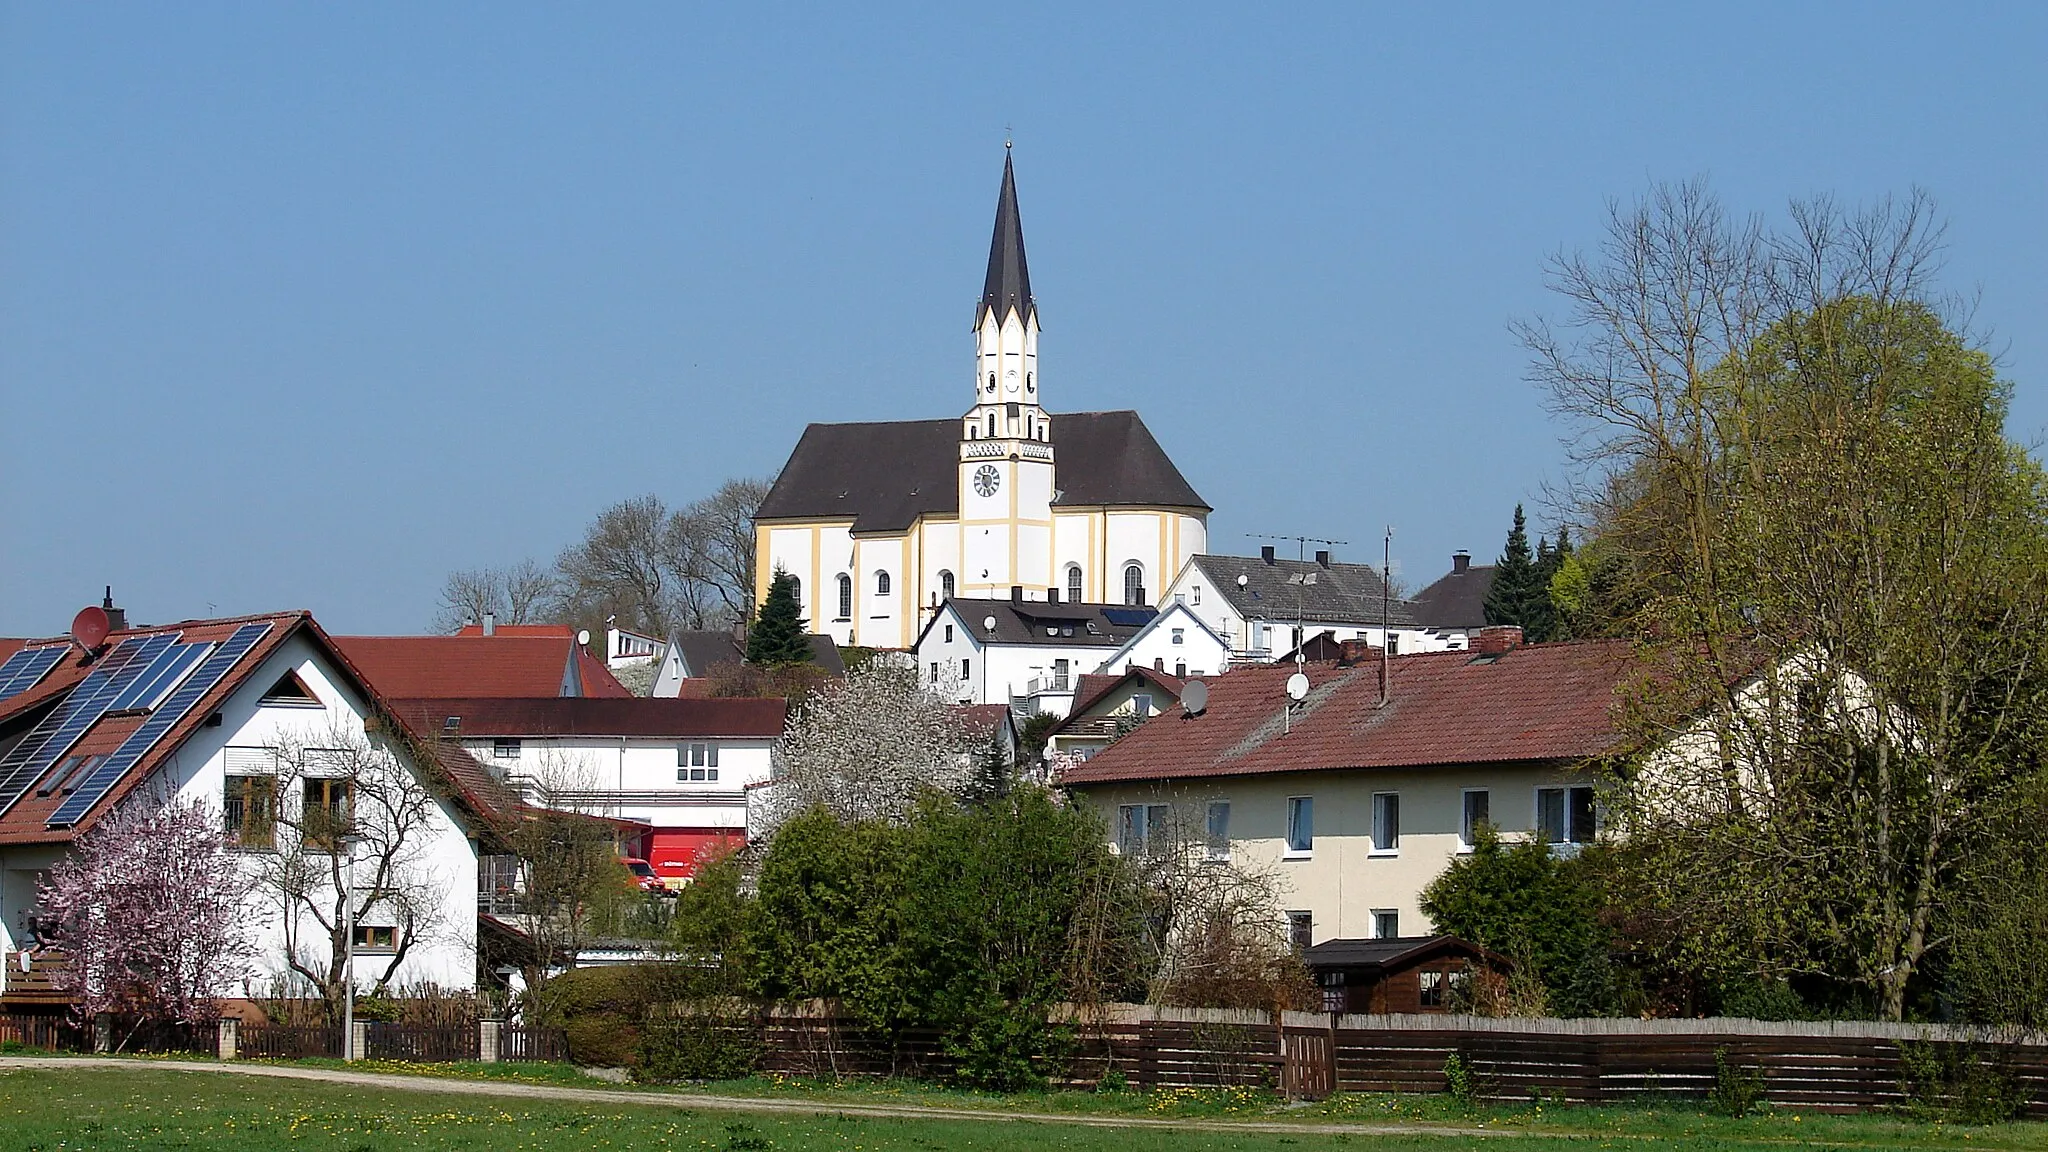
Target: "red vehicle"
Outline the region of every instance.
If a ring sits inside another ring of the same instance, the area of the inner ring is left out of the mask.
[[[662,880],[647,860],[635,857],[625,857],[620,861],[632,875],[636,884],[642,891],[657,892],[666,890]]]

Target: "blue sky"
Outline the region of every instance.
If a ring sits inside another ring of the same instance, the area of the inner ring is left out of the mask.
[[[1512,506],[1562,478],[1563,457],[1507,324],[1547,310],[1543,258],[1596,241],[1605,202],[1701,173],[1733,207],[1778,215],[1787,199],[1825,191],[1850,202],[1925,186],[1951,221],[1945,287],[1982,296],[1975,317],[2017,388],[2012,432],[2031,442],[2048,426],[2048,97],[2038,79],[2048,8],[2030,5],[1568,5],[1295,7],[1042,5],[796,10],[761,6],[436,4],[54,5],[3,0],[0,35],[0,634],[53,634],[107,582],[141,620],[305,607],[342,632],[424,629],[449,569],[552,557],[605,504],[650,490],[677,504],[780,464],[806,421],[951,417],[971,402],[970,319],[985,260],[1006,126],[1014,131],[1022,211],[1043,323],[1042,388],[1054,410],[1136,407],[1210,504],[1214,550],[1250,552],[1261,532],[1344,538],[1343,555],[1374,559],[1391,523],[1397,572],[1418,583],[1442,572],[1454,547],[1497,553]]]

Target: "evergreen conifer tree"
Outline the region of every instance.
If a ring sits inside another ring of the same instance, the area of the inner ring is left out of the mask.
[[[794,578],[778,568],[771,580],[769,590],[758,617],[749,631],[745,659],[751,664],[770,667],[810,662],[813,655],[796,599]]]
[[[1488,625],[1514,625],[1527,626],[1524,617],[1537,578],[1535,562],[1529,544],[1523,507],[1518,503],[1515,509],[1512,527],[1503,552],[1496,562],[1492,583],[1484,603],[1485,618]]]

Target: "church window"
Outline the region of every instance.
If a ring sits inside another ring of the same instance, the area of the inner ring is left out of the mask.
[[[1147,603],[1144,586],[1144,575],[1142,565],[1132,561],[1124,568],[1124,602],[1128,605],[1142,605]]]
[[[888,572],[878,570],[875,574],[875,595],[880,596],[886,596],[891,594],[891,578]]]
[[[994,413],[990,412],[987,417],[987,435],[993,438],[996,434],[996,417]]]
[[[1035,380],[1034,382],[1035,373],[1031,372],[1026,372],[1026,389],[1027,393],[1035,391]]]
[[[853,582],[849,575],[842,573],[837,577],[838,587],[838,619],[845,620],[851,618],[853,610]]]
[[[992,371],[988,376],[986,388],[991,393],[995,392],[997,384],[997,377]]]
[[[1083,600],[1083,576],[1081,567],[1077,564],[1069,564],[1066,570],[1066,583],[1067,595],[1069,602],[1078,603]]]
[[[954,574],[949,570],[942,570],[939,574],[942,596],[946,598],[952,598],[955,594],[956,587]]]
[[[792,598],[800,609],[803,605],[801,580],[793,576],[789,578]]]

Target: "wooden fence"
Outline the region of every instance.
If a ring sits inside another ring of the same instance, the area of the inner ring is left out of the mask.
[[[499,1030],[499,1060],[520,1062],[541,1061],[566,1061],[568,1057],[566,1034],[562,1029],[507,1024]]]
[[[17,1044],[25,1047],[52,1051],[76,1049],[81,1046],[81,1030],[75,1021],[66,1016],[22,1014],[0,1014],[0,1044]]]
[[[479,1027],[473,1020],[466,1025],[448,1027],[414,1026],[390,1022],[372,1022],[365,1031],[365,1042],[361,1055],[368,1058],[424,1062],[472,1061],[479,1059]]]
[[[294,1059],[310,1057],[338,1057],[341,1051],[341,1028],[328,1026],[302,1026],[244,1023],[238,1028],[237,1055],[242,1058]]]
[[[1983,1063],[2010,1081],[2032,1116],[2048,1118],[2048,1035],[2000,1036],[1938,1026],[1859,1022],[1787,1023],[1744,1020],[1520,1020],[1449,1016],[1338,1016],[1112,1005],[1091,1019],[1078,1020],[1064,1082],[1077,1086],[1093,1085],[1114,1068],[1134,1087],[1270,1087],[1298,1097],[1318,1098],[1332,1091],[1431,1093],[1446,1091],[1446,1064],[1455,1053],[1476,1072],[1481,1096],[1505,1100],[1554,1099],[1578,1103],[1613,1103],[1648,1097],[1702,1098],[1716,1084],[1717,1054],[1735,1070],[1760,1077],[1761,1099],[1783,1106],[1849,1113],[1903,1103],[1907,1048],[1923,1044]],[[934,1033],[911,1030],[893,1045],[822,1004],[770,1008],[763,1018],[764,1069],[802,1075],[942,1075],[952,1067]]]

